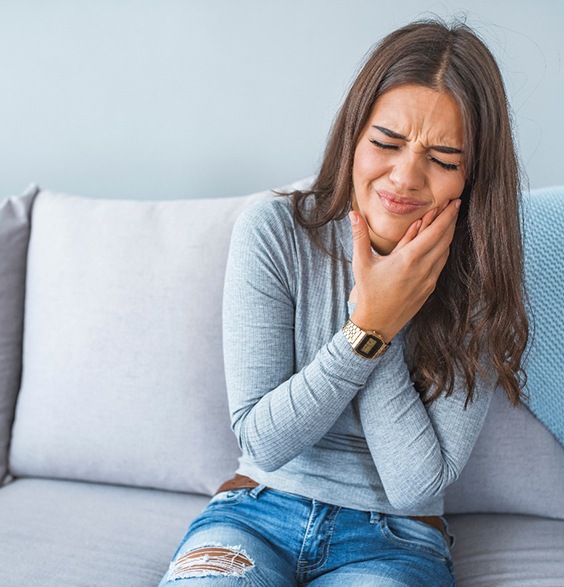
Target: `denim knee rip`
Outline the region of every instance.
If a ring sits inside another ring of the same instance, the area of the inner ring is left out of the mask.
[[[167,581],[192,577],[217,576],[226,576],[241,577],[248,571],[254,567],[254,562],[240,546],[226,546],[219,543],[204,543],[179,556],[171,562],[167,575]]]

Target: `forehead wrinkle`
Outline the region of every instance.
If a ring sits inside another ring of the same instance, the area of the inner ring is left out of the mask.
[[[402,135],[406,136],[408,142],[418,150],[428,150],[433,146],[442,146],[463,149],[461,114],[455,101],[450,95],[443,92],[436,92],[427,88],[414,87],[406,92],[401,86],[384,93],[377,101],[373,110],[370,124],[384,127]]]
[[[430,150],[433,146],[442,147],[448,147],[462,150],[463,146],[450,134],[433,135],[433,129],[421,129],[414,131],[413,125],[409,125],[403,126],[399,123],[390,122],[390,123],[375,121],[372,126],[379,126],[385,128],[405,137],[408,147],[418,152]]]

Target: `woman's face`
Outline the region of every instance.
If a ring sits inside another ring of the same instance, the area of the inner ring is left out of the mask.
[[[373,247],[381,254],[390,253],[412,223],[433,208],[441,209],[444,203],[461,195],[465,184],[465,173],[462,165],[463,129],[461,113],[455,101],[450,94],[415,85],[402,85],[385,92],[376,101],[367,124],[363,130],[355,150],[353,169],[353,209],[359,212],[367,222]]]

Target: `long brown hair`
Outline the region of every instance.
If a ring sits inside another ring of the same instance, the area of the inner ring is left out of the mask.
[[[528,323],[524,304],[523,257],[520,217],[520,172],[513,141],[507,99],[501,74],[493,56],[482,41],[464,24],[447,25],[439,20],[412,23],[388,35],[373,50],[353,84],[334,122],[320,170],[311,190],[294,193],[294,212],[299,223],[310,230],[315,241],[318,229],[331,220],[343,218],[350,210],[352,189],[352,171],[355,148],[377,98],[388,89],[404,84],[416,84],[438,91],[447,91],[454,97],[461,111],[464,130],[464,164],[467,174],[457,226],[447,263],[439,278],[435,291],[410,323],[407,340],[408,350],[413,365],[412,378],[427,402],[434,401],[442,392],[453,393],[456,372],[464,378],[468,394],[466,404],[473,399],[477,374],[495,373],[493,382],[501,385],[514,406],[521,400],[526,377],[521,364],[528,337]],[[306,214],[303,205],[306,197],[314,197],[315,207]]]

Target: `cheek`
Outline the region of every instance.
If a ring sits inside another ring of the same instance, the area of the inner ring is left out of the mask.
[[[465,182],[464,178],[460,176],[457,176],[441,182],[437,188],[436,192],[436,204],[440,206],[442,204],[448,201],[459,197],[462,193],[464,188]]]
[[[378,154],[371,150],[367,150],[364,148],[357,148],[354,158],[353,169],[353,178],[361,181],[364,180],[369,180],[373,179],[381,173],[382,162]]]

